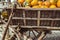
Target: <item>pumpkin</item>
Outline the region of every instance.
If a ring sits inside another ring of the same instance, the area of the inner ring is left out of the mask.
[[[48,6],[43,5],[39,8],[48,8]]]
[[[49,0],[49,1],[52,5],[56,4],[57,0]]]
[[[33,0],[24,0],[29,3]]]
[[[18,3],[24,4],[22,3],[26,0],[18,0]]]
[[[48,8],[56,8],[56,5],[52,5]]]
[[[42,1],[38,1],[38,4],[41,5],[44,3]]]
[[[38,0],[33,0],[31,3],[32,7],[33,6],[38,4]]]
[[[44,4],[42,5],[45,5],[49,7],[50,6],[50,2],[46,1],[42,3]]]
[[[40,8],[40,6],[38,5],[36,5],[31,8]]]
[[[58,0],[57,3],[57,7],[59,7],[60,9],[60,0]]]

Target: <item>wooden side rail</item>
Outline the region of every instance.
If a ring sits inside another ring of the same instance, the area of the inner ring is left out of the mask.
[[[29,10],[60,10],[60,8],[53,8],[55,9],[49,8],[29,8],[21,7],[17,7],[17,9]],[[6,9],[12,9],[10,8],[12,7],[8,8]]]
[[[60,27],[55,27],[43,26],[21,26],[21,28],[25,28],[36,29],[47,30],[60,30]]]
[[[51,30],[60,30],[60,27],[56,27],[44,26],[21,26],[21,28],[32,29],[37,29],[48,30],[46,29]],[[12,28],[14,28],[18,25],[11,25]],[[5,26],[5,28],[6,28],[6,27]]]
[[[43,29],[48,30],[46,29],[53,30],[60,30],[60,27],[56,27],[44,26],[21,26],[21,28],[33,29],[40,29],[45,30]],[[16,28],[17,25],[11,25],[12,28]],[[6,27],[5,26],[5,28],[6,28]]]
[[[38,18],[28,18],[16,17],[11,18],[14,19],[22,19],[33,20],[38,20]],[[39,18],[39,20],[60,20],[60,18]]]

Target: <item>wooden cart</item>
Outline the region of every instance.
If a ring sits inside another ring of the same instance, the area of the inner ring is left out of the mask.
[[[19,24],[19,28],[20,30],[19,31],[20,35],[25,35],[25,33],[28,38],[30,37],[34,40],[43,40],[43,39],[46,35],[47,33],[51,33],[51,30],[60,30],[60,8],[51,9],[49,8],[45,8],[47,9],[42,8],[38,9],[39,8],[35,9],[33,8],[29,8],[19,7],[21,8],[16,8],[12,10],[12,8],[8,8],[6,9],[8,13],[9,17],[9,19],[7,23],[7,27],[3,36],[2,40],[4,40],[5,36],[6,33],[9,26],[10,25],[14,25],[15,26]]]

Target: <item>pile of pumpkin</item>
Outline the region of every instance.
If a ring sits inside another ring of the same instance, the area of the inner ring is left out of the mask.
[[[38,0],[18,0],[18,3],[22,5],[22,7],[31,8],[60,8],[60,0],[48,0],[44,1]]]

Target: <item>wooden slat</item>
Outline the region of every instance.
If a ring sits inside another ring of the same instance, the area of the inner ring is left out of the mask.
[[[40,24],[40,19],[39,21],[40,17],[40,11],[38,11],[38,15],[37,24],[38,27]]]
[[[44,26],[21,26],[21,28],[25,28],[34,29],[32,28],[39,29],[43,29],[41,30],[45,29],[56,30],[60,30],[60,27],[56,27]],[[12,28],[14,28],[18,25],[11,25]],[[7,27],[5,26],[4,24],[5,28]]]
[[[40,29],[44,30],[44,29],[48,30],[46,29],[51,30],[60,30],[60,27],[56,27],[44,26],[20,26],[23,28],[31,28]]]
[[[28,18],[16,17],[11,18],[14,19],[24,19],[33,20],[37,20],[37,18]]]
[[[40,18],[40,20],[60,20],[60,18]]]
[[[17,7],[17,9],[29,10],[60,10],[60,8],[29,8],[21,7]],[[6,9],[12,9],[10,8],[12,7],[8,8]]]
[[[23,11],[23,15],[24,21],[24,25],[26,25],[25,13],[25,11]]]
[[[34,20],[38,20],[38,18],[27,18],[17,17],[13,17],[13,19],[23,19]],[[39,20],[60,20],[60,18],[39,18]]]

